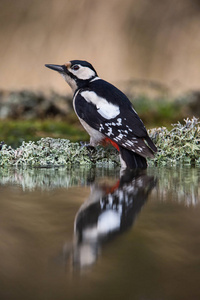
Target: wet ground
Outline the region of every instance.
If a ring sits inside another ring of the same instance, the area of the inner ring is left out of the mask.
[[[126,172],[120,175],[120,170],[92,169],[78,169],[71,170],[61,169],[0,169],[0,300],[19,299],[125,299],[171,299],[191,300],[200,299],[200,288],[199,284],[200,272],[200,168],[150,168],[146,171],[136,172]]]

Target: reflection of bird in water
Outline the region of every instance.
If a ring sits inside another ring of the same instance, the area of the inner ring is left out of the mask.
[[[111,185],[105,182],[99,183],[94,183],[91,188],[91,193],[88,199],[80,208],[76,215],[74,227],[74,240],[73,247],[69,247],[68,243],[65,246],[65,250],[67,256],[72,253],[74,267],[82,268],[93,264],[97,259],[102,244],[110,240],[119,234],[131,227],[137,215],[146,201],[150,192],[156,184],[156,180],[155,177],[146,175],[146,170],[127,170],[115,184]]]

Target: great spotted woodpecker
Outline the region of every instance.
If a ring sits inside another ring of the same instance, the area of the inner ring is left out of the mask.
[[[89,62],[78,60],[73,60],[61,65],[46,64],[45,66],[60,73],[72,89],[74,93],[73,100],[74,109],[81,123],[90,136],[90,145],[95,146],[99,144],[105,145],[110,143],[119,151],[121,164],[122,168],[128,168],[132,169],[137,168],[146,168],[147,166],[146,157],[154,158],[154,153],[158,150],[150,138],[143,123],[132,106],[131,103],[124,93],[111,84],[99,78],[93,66]]]

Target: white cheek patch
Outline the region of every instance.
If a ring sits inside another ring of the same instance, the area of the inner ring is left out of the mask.
[[[90,68],[79,65],[78,64],[79,68],[80,69],[76,70],[70,69],[70,72],[75,75],[78,79],[86,80],[91,78],[95,76],[95,72],[91,69]]]
[[[66,74],[60,73],[61,75],[64,79],[69,85],[72,89],[73,91],[74,93],[77,88],[77,85],[74,79],[73,79],[69,76]]]
[[[95,92],[89,91],[82,91],[81,94],[87,102],[91,102],[92,103],[96,106],[97,110],[98,113],[102,116],[107,119],[111,119],[116,117],[116,116],[120,114],[120,110],[119,107],[113,104],[108,102],[105,98],[99,97]]]

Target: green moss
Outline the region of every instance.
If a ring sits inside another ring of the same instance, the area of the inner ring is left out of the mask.
[[[88,135],[80,125],[75,123],[73,117],[68,117],[67,122],[60,120],[53,120],[49,119],[45,120],[8,120],[0,121],[0,125],[1,139],[8,145],[14,147],[18,147],[23,141],[27,142],[31,140],[32,141],[37,141],[44,137],[60,138],[72,140],[70,141],[75,142],[80,140],[85,141],[88,139]]]

